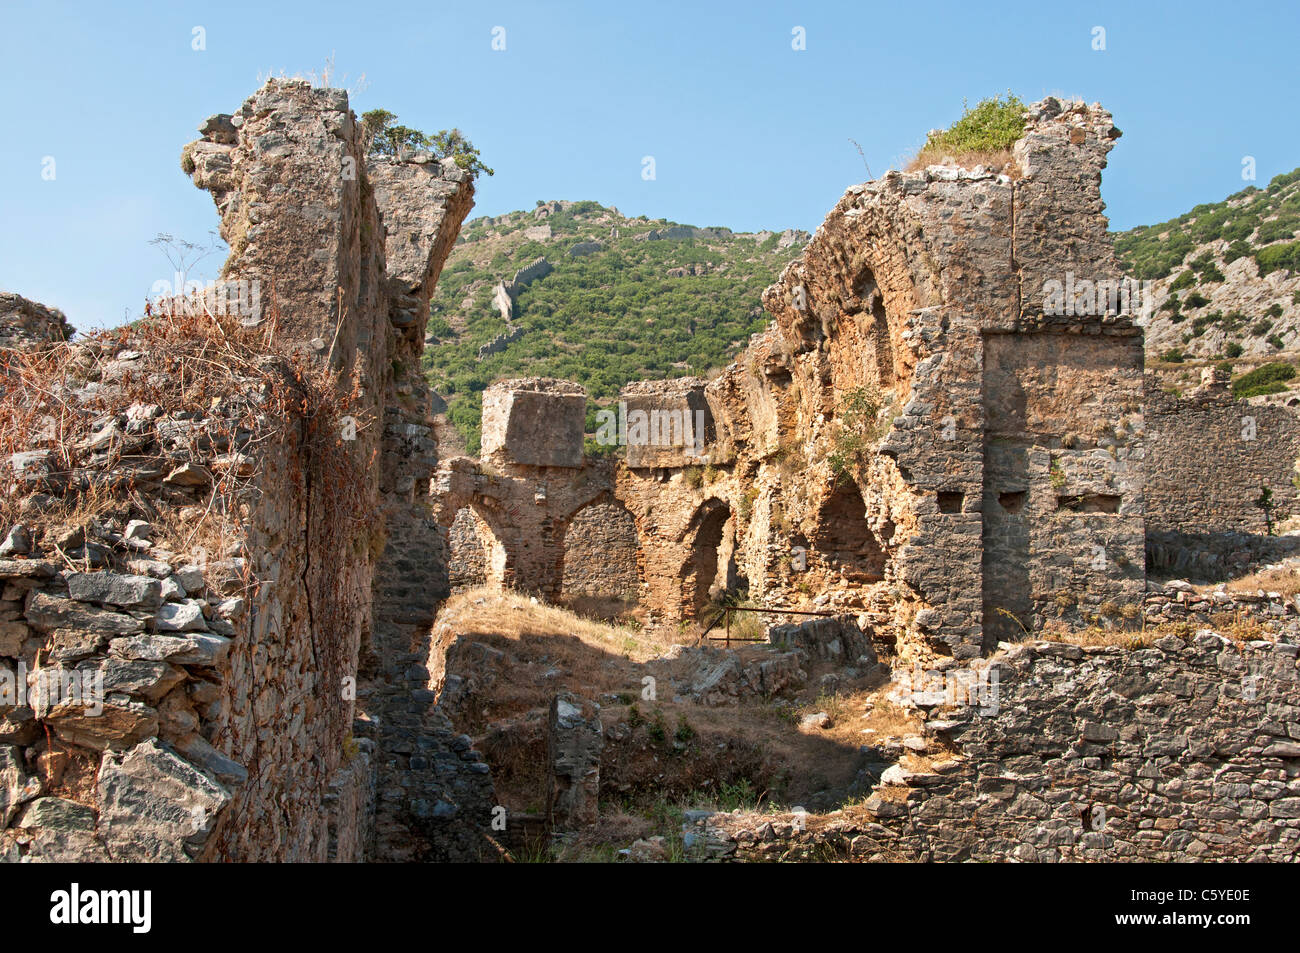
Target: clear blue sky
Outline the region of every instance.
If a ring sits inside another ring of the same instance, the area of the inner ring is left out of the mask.
[[[846,187],[867,177],[853,137],[877,176],[922,143],[927,130],[953,122],[963,103],[1011,89],[1027,101],[1052,92],[1104,103],[1123,131],[1102,187],[1114,228],[1159,221],[1241,189],[1242,156],[1255,156],[1259,184],[1300,164],[1300,73],[1295,62],[1300,15],[1294,2],[1079,3],[811,2],[496,3],[376,2],[65,3],[0,1],[0,99],[5,126],[0,154],[0,287],[64,308],[76,328],[118,323],[138,310],[153,283],[172,274],[162,254],[147,243],[158,231],[201,240],[218,222],[211,201],[179,171],[179,152],[208,114],[234,111],[267,74],[318,72],[332,54],[347,87],[364,74],[367,86],[352,99],[357,112],[381,106],[425,131],[458,126],[474,141],[497,176],[482,180],[474,216],[531,207],[540,199],[594,199],[630,214],[745,230],[816,227]],[[642,180],[641,159],[655,156],[657,179]],[[806,50],[792,50],[793,27],[806,30]],[[506,50],[490,47],[495,26],[505,27]],[[1095,26],[1105,27],[1106,50],[1092,50]],[[195,26],[205,30],[206,50],[191,49]],[[55,158],[55,180],[41,178],[45,156]],[[193,277],[211,277],[220,261],[213,257]]]

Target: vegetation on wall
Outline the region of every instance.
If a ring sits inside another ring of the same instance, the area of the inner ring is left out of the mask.
[[[968,107],[963,100],[963,115],[947,130],[931,132],[912,165],[918,168],[949,156],[959,162],[965,157],[1006,152],[1024,134],[1025,120],[1025,104],[1008,90],[1006,99],[996,96],[981,100],[975,107]]]
[[[454,158],[458,167],[467,171],[476,179],[480,174],[493,175],[494,171],[482,163],[479,151],[458,129],[442,130],[430,135],[413,128],[398,124],[396,115],[384,109],[375,109],[362,114],[362,122],[369,154],[373,156],[398,156],[406,152],[428,152],[439,158]]]
[[[885,429],[879,418],[885,403],[880,391],[875,387],[864,385],[849,390],[840,399],[837,410],[838,421],[832,440],[832,449],[826,459],[837,482],[850,477],[854,474]]]

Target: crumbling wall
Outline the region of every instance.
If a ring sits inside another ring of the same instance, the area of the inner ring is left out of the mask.
[[[270,81],[233,115],[212,116],[182,155],[182,168],[214,196],[230,251],[221,280],[259,289],[263,308],[232,314],[202,306],[161,309],[134,332],[108,335],[49,356],[59,399],[74,416],[52,427],[41,424],[38,358],[6,358],[7,436],[35,422],[28,448],[6,455],[19,515],[30,513],[34,528],[15,527],[4,563],[7,662],[111,672],[106,717],[38,710],[5,714],[5,819],[22,825],[5,836],[4,851],[38,859],[360,860],[368,856],[437,855],[422,820],[458,810],[455,801],[491,801],[491,774],[438,718],[415,632],[429,622],[445,555],[422,502],[437,461],[419,355],[430,292],[472,200],[470,178],[450,161],[381,162],[368,171],[358,126],[343,93],[295,81]],[[53,724],[66,726],[52,745],[37,728]],[[443,853],[458,857],[460,831]],[[472,819],[464,837],[481,845]],[[50,509],[66,520],[40,519]]]
[[[193,337],[149,325],[124,342],[108,335],[51,356],[47,382],[61,397],[65,430],[32,434],[33,450],[7,456],[9,513],[14,520],[0,573],[5,579],[3,669],[26,698],[6,698],[4,739],[25,774],[17,831],[5,831],[6,845],[31,860],[359,859],[367,813],[338,814],[334,808],[366,787],[368,753],[346,743],[353,711],[342,680],[353,670],[366,604],[359,589],[350,528],[334,512],[322,526],[323,462],[328,442],[307,433],[295,410],[326,396],[282,359],[263,368],[234,323]],[[354,513],[365,509],[363,472],[343,449],[327,458],[351,489],[329,488]],[[7,393],[6,411],[17,416],[40,392]],[[206,354],[242,375],[197,374]],[[14,386],[27,358],[6,355],[6,387]],[[58,691],[40,691],[42,679],[55,679]]]
[[[1288,538],[1275,537],[1283,521],[1300,513],[1300,493],[1296,486],[1296,462],[1300,457],[1300,420],[1290,408],[1236,401],[1225,381],[1211,376],[1202,386],[1183,398],[1163,392],[1153,379],[1146,388],[1147,470],[1146,511],[1148,568],[1155,573],[1214,579],[1245,570],[1253,560],[1275,560],[1295,551]]]
[[[640,544],[642,601],[656,619],[673,622],[696,617],[720,589],[742,590],[771,605],[832,607],[852,613],[909,653],[969,658],[1052,623],[1121,625],[1137,617],[1144,589],[1142,459],[1142,340],[1110,241],[1098,184],[1117,131],[1104,108],[1049,98],[1027,109],[1025,135],[1014,145],[1005,174],[946,165],[886,177],[849,189],[796,260],[763,296],[775,322],[712,382],[689,378],[629,384],[622,393],[615,434],[627,453],[614,474],[613,495],[632,513]],[[483,498],[482,514],[501,543],[499,567],[487,567],[490,585],[522,585],[551,596],[558,586],[552,570],[565,545],[556,527],[574,511],[542,500],[586,478],[580,447],[584,401],[574,384],[518,381],[494,385],[484,396],[484,456],[493,473],[466,474],[455,499]],[[523,479],[537,481],[533,508]]]
[[[29,347],[68,340],[72,337],[73,331],[63,312],[9,292],[0,292],[0,348]]]
[[[564,537],[564,560],[563,591],[566,596],[581,595],[627,598],[636,603],[640,595],[639,543],[634,519],[624,507],[616,503],[596,503],[582,509],[570,521]]]
[[[770,598],[798,599],[802,587],[896,632],[904,648],[964,658],[979,654],[1001,637],[1035,630],[1052,618],[1121,609],[1141,597],[1141,334],[1125,310],[1054,313],[1045,291],[1069,273],[1117,283],[1121,273],[1109,244],[1097,184],[1116,131],[1104,109],[1048,100],[1031,107],[1007,175],[943,166],[888,176],[849,190],[796,261],[764,296],[781,336],[755,341],[729,373],[765,379],[768,385],[716,383],[710,389],[736,395],[766,391],[765,433],[733,434],[739,464],[758,492],[753,510],[767,526],[742,530],[749,562],[783,549],[764,588]],[[820,517],[842,492],[845,479],[854,481],[862,501],[861,526],[848,538],[882,570],[829,571],[845,536]],[[1063,608],[1062,589],[1096,604]]]
[[[1235,643],[1207,629],[1187,640],[1167,635],[1148,648],[1090,647],[1047,642],[1023,643],[990,659],[999,677],[985,676],[977,701],[944,708],[945,691],[918,684],[917,700],[929,713],[923,735],[931,767],[910,771],[898,764],[884,771],[884,785],[863,805],[817,825],[792,816],[716,815],[699,819],[709,855],[741,859],[794,859],[835,855],[866,860],[971,861],[1291,861],[1300,845],[1300,801],[1296,788],[1300,727],[1296,719],[1297,645],[1284,642]]]
[[[448,531],[448,584],[451,592],[485,585],[487,581],[486,563],[490,540],[485,544],[484,535],[490,536],[490,531],[474,514],[471,508],[467,506],[458,511]]]
[[[435,520],[448,533],[462,508],[471,506],[483,525],[478,537],[485,549],[485,583],[491,586],[538,593],[550,599],[558,599],[563,591],[566,534],[573,516],[592,503],[609,501],[613,480],[610,462],[585,458],[583,448],[586,396],[580,385],[551,379],[521,379],[496,382],[485,390],[483,401],[483,464],[462,456],[443,462],[438,470],[433,493]]]

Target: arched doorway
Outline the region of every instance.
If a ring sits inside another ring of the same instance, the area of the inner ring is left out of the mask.
[[[722,500],[712,499],[702,504],[689,524],[685,538],[689,548],[682,574],[682,595],[681,602],[683,613],[690,618],[698,618],[708,604],[716,589],[726,589],[730,574],[728,565],[734,546],[724,544],[731,516],[730,507]]]
[[[605,500],[587,504],[572,517],[565,528],[562,547],[563,565],[561,592],[563,601],[586,614],[614,616],[639,604],[642,579],[640,563],[641,555],[636,523],[631,513],[621,503]]]
[[[506,551],[486,519],[470,504],[458,511],[448,531],[448,574],[452,593],[480,586],[502,588],[506,566]]]
[[[884,577],[885,554],[867,522],[865,504],[857,485],[851,481],[844,481],[834,489],[819,509],[816,530],[812,541],[815,561],[821,569],[852,584],[865,585],[881,581]]]

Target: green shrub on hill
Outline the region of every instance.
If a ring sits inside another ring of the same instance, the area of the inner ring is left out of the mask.
[[[1260,275],[1265,275],[1272,271],[1284,269],[1292,271],[1300,271],[1300,241],[1287,244],[1272,245],[1257,251],[1254,256]]]
[[[1259,258],[1272,243],[1289,241],[1300,236],[1300,168],[1292,172],[1275,176],[1265,191],[1249,186],[1221,202],[1202,204],[1175,218],[1160,224],[1137,227],[1114,236],[1116,251],[1129,274],[1139,279],[1160,279],[1172,274],[1197,247],[1221,240],[1229,245],[1222,255],[1225,264],[1254,255],[1261,271],[1282,267],[1296,270],[1296,261],[1288,252],[1272,251]],[[1202,254],[1191,266],[1191,272],[1199,272],[1202,283],[1224,281],[1222,272],[1209,255]],[[1193,285],[1184,272],[1178,276],[1176,291]]]
[[[1232,390],[1235,397],[1242,399],[1263,394],[1280,392],[1288,389],[1283,382],[1294,379],[1297,372],[1294,366],[1284,361],[1266,364],[1235,379],[1232,384]]]

